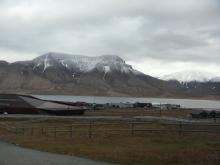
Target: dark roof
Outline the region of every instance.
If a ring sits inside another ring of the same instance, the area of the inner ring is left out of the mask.
[[[86,108],[74,106],[57,103],[49,101],[39,99],[32,96],[26,95],[8,94],[0,94],[0,108],[4,108],[2,107],[9,108],[33,108],[38,109],[55,111],[66,110],[77,110],[84,109]]]
[[[33,108],[33,106],[27,102],[26,102],[16,94],[0,94],[0,107],[9,107],[14,108],[12,107],[21,108]]]

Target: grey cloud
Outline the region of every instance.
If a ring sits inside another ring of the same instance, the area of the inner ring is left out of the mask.
[[[31,0],[20,0],[16,1],[8,0],[0,0],[0,53],[4,50],[12,50],[19,53],[23,52],[44,53],[48,51],[56,51],[77,54],[95,55],[104,54],[118,54],[126,60],[133,61],[143,61],[144,59],[151,58],[160,61],[175,61],[207,62],[220,65],[220,33],[219,29],[220,25],[220,4],[218,0],[188,0],[184,1],[180,0],[169,0],[165,1],[153,0],[141,0],[137,1],[129,0],[94,0],[90,1],[82,0]]]

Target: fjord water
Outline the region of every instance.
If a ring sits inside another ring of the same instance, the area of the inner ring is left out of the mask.
[[[211,109],[209,110],[213,109],[220,110],[220,101],[208,100],[202,100],[182,99],[176,99],[156,98],[144,98],[124,97],[118,97],[98,96],[76,96],[56,95],[33,95],[36,97],[47,100],[63,101],[72,102],[80,102],[95,103],[99,104],[108,103],[132,103],[139,102],[165,104],[177,104],[181,105],[182,108],[192,108]]]

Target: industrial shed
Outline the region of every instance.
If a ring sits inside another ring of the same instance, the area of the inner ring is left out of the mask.
[[[58,103],[53,102],[39,99],[32,96],[27,95],[7,94],[0,94],[0,112],[1,114],[5,113],[12,114],[40,114],[59,115],[83,115],[86,109],[85,107],[74,106],[65,104],[62,104],[62,102]]]

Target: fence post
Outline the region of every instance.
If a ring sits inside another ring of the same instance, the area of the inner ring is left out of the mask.
[[[182,136],[182,122],[179,122],[179,136]]]
[[[43,137],[44,133],[44,128],[42,126],[41,130],[41,134]]]
[[[92,138],[92,121],[90,121],[89,126],[89,138]]]
[[[31,136],[33,136],[34,130],[32,126],[31,129]]]
[[[131,133],[132,138],[134,135],[134,123],[132,121],[130,125]]]
[[[160,102],[160,116],[162,116],[162,104]]]
[[[18,129],[19,128],[15,127],[15,134],[18,135]]]
[[[54,127],[54,136],[56,139],[57,135],[57,127]]]
[[[26,128],[22,127],[22,134],[25,135],[25,129]]]
[[[73,125],[71,125],[70,127],[71,131],[70,129],[70,135],[72,139],[73,136]]]

